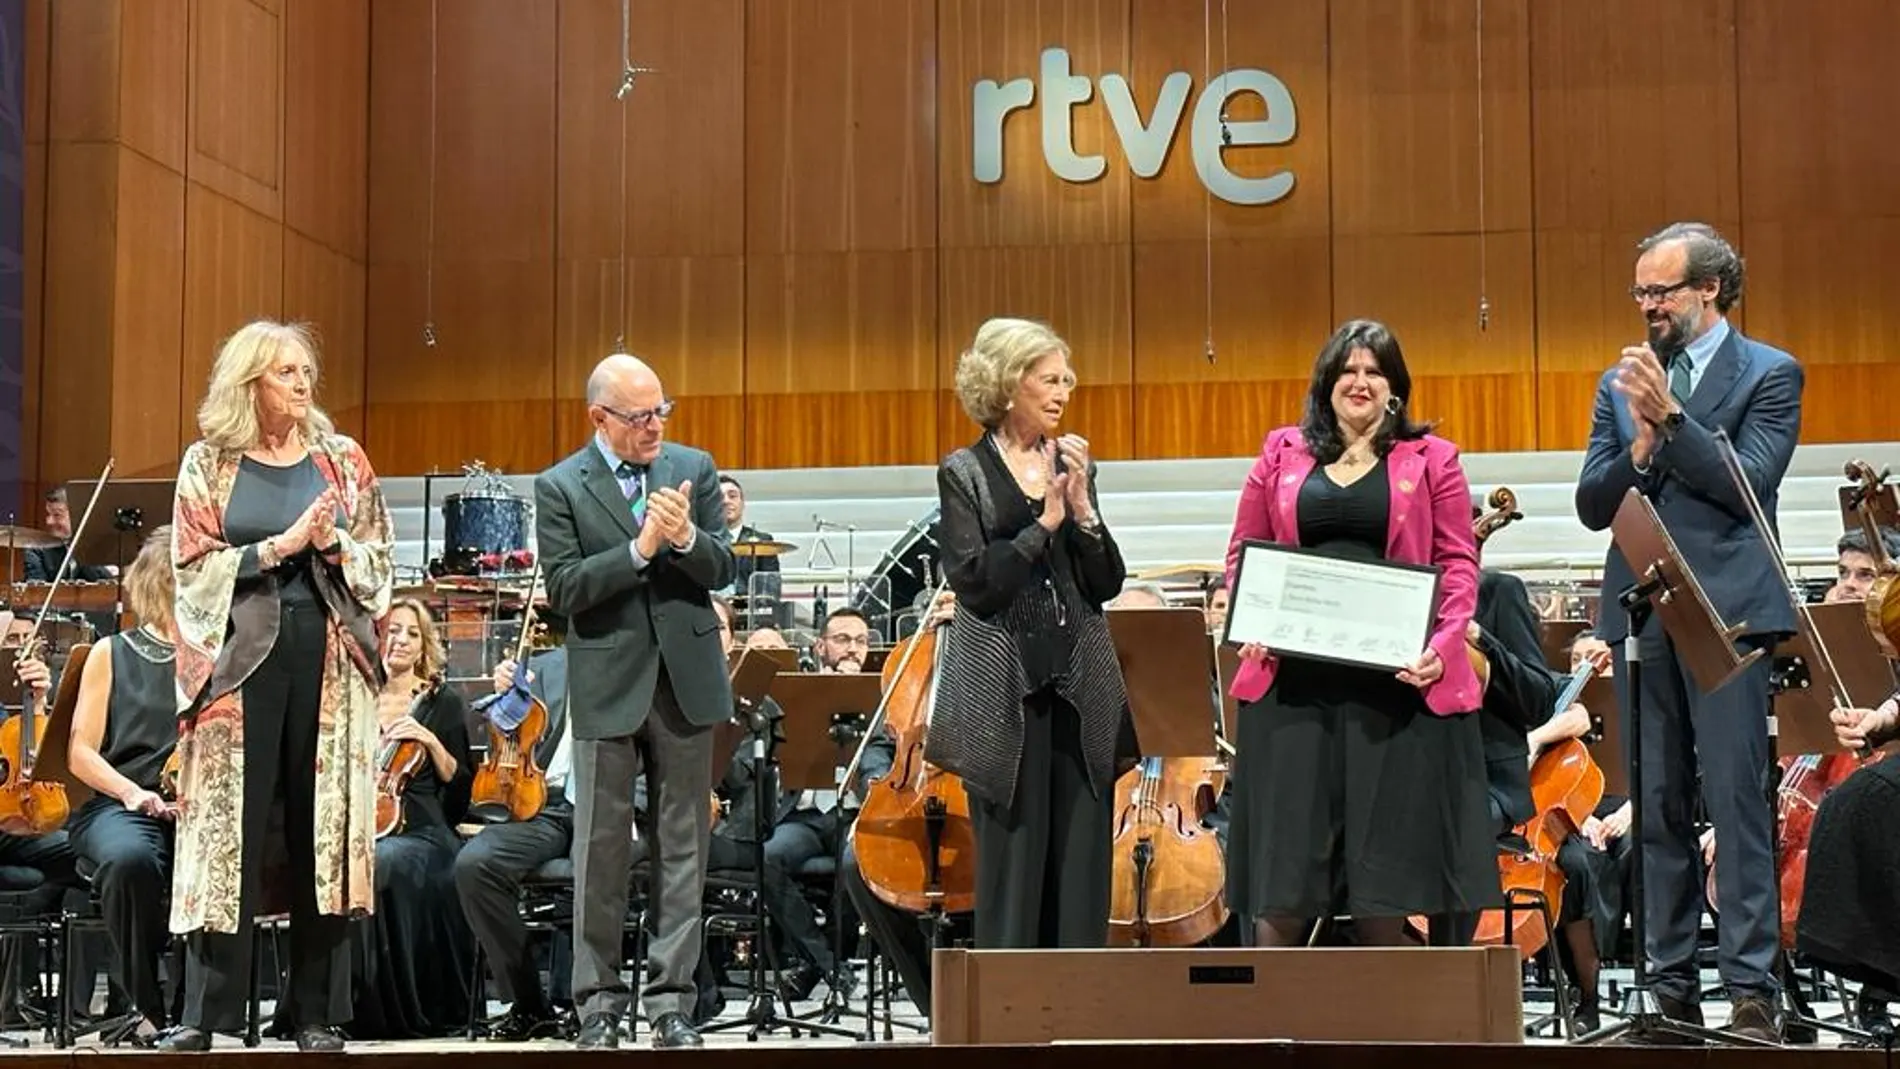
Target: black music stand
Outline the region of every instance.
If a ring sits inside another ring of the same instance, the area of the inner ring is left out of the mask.
[[[1774,701],[1775,723],[1775,755],[1830,753],[1838,747],[1830,716],[1835,703],[1831,688],[1824,683],[1826,670],[1804,628],[1777,651],[1778,685]],[[1858,601],[1807,606],[1807,612],[1822,643],[1827,649],[1844,695],[1854,707],[1874,708],[1895,690],[1895,675],[1892,665],[1882,654],[1866,624],[1863,604]]]
[[[110,563],[123,570],[136,557],[145,535],[159,527],[173,522],[175,479],[116,479],[108,482],[100,492],[94,516],[105,521],[90,523],[71,549],[75,561],[91,564]],[[68,484],[69,499],[81,500],[90,495],[95,484],[92,480],[78,480]]]
[[[746,1028],[749,1042],[781,1026],[789,1027],[794,1038],[802,1031],[857,1039],[855,1030],[803,1018],[781,1019],[764,976],[771,939],[763,889],[765,874],[764,845],[772,830],[769,823],[781,790],[832,790],[838,783],[838,768],[850,759],[850,748],[841,742],[840,717],[865,717],[877,707],[882,690],[878,675],[776,673],[763,684],[769,688],[780,711],[778,719],[753,732],[754,866],[759,885],[754,897],[755,946],[752,958],[751,999],[745,1016],[700,1029],[706,1033]],[[771,666],[767,651],[746,651],[760,657],[742,657],[736,671],[745,671],[748,660]],[[837,889],[834,881],[832,917],[835,946],[838,942]],[[833,860],[841,866],[842,820]],[[837,807],[842,814],[844,805],[841,791]]]
[[[1218,757],[1216,719],[1208,714],[1212,674],[1198,678],[1181,667],[1198,663],[1215,667],[1204,614],[1196,608],[1129,607],[1109,610],[1106,615],[1128,693],[1137,741],[1144,758],[1189,757]],[[1133,848],[1135,891],[1135,945],[1151,946],[1151,935],[1147,922],[1149,871],[1154,852],[1152,843],[1143,838]]]
[[[1630,875],[1634,948],[1633,978],[1620,1013],[1625,1019],[1575,1039],[1578,1044],[1593,1044],[1627,1035],[1640,1039],[1663,1037],[1737,1046],[1778,1047],[1772,1043],[1665,1017],[1650,990],[1646,940],[1645,863],[1642,851],[1643,805],[1641,706],[1642,666],[1639,637],[1654,612],[1697,687],[1706,694],[1720,689],[1763,655],[1761,649],[1739,655],[1733,641],[1745,632],[1745,623],[1725,625],[1684,560],[1651,503],[1634,488],[1628,490],[1612,522],[1613,545],[1630,565],[1637,581],[1617,596],[1628,617],[1625,657],[1631,826],[1629,832],[1633,845]]]

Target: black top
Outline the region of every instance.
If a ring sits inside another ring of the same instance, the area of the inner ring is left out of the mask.
[[[1501,819],[1514,826],[1534,816],[1529,777],[1527,733],[1551,719],[1563,679],[1545,665],[1536,616],[1522,581],[1507,573],[1485,568],[1480,573],[1474,618],[1481,630],[1479,646],[1490,664],[1490,682],[1485,691],[1480,716],[1490,793]]]
[[[473,769],[469,746],[467,704],[461,694],[452,687],[444,685],[413,714],[419,723],[433,732],[456,763],[456,773],[447,784],[437,777],[433,760],[425,760],[421,768],[410,780],[404,793],[404,831],[411,831],[430,826],[454,827],[467,812]],[[384,750],[379,746],[377,756],[379,770]]]
[[[24,579],[29,582],[50,582],[59,571],[71,550],[71,544],[67,543],[57,546],[23,551]],[[85,564],[75,560],[67,571],[66,580],[92,582],[112,579],[112,573],[104,566]]]
[[[141,629],[114,635],[109,640],[112,681],[100,756],[123,776],[145,790],[158,790],[163,768],[176,745],[178,737],[173,647]]]
[[[1371,470],[1347,487],[1339,487],[1321,466],[1314,467],[1300,489],[1297,506],[1300,545],[1331,556],[1365,560],[1384,559],[1390,511],[1388,472],[1384,458],[1379,459]]]
[[[240,594],[251,584],[276,582],[281,604],[316,603],[319,597],[311,574],[315,550],[308,546],[268,574],[258,570],[255,543],[284,532],[299,519],[306,508],[328,487],[312,456],[307,454],[299,463],[280,467],[262,463],[243,456],[224,515],[225,542],[232,546],[247,546],[237,580]]]

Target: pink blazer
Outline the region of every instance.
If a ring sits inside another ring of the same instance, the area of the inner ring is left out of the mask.
[[[1446,666],[1441,678],[1422,690],[1429,709],[1441,716],[1476,711],[1482,703],[1481,685],[1466,656],[1466,626],[1474,614],[1478,581],[1478,555],[1471,522],[1469,488],[1454,444],[1429,434],[1424,439],[1396,442],[1387,458],[1390,500],[1386,558],[1393,561],[1441,567],[1440,598],[1430,643]],[[1242,491],[1226,558],[1226,582],[1231,589],[1243,544],[1248,540],[1298,544],[1297,497],[1315,462],[1296,427],[1284,427],[1270,433]],[[1268,691],[1277,669],[1277,660],[1270,657],[1260,663],[1242,662],[1230,690],[1237,700],[1256,701]]]

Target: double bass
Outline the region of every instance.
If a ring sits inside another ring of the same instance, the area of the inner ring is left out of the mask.
[[[926,763],[924,753],[941,654],[938,629],[927,625],[892,649],[881,674],[885,692],[843,781],[847,789],[855,778],[865,745],[882,729],[897,740],[891,770],[868,784],[863,804],[849,832],[864,883],[877,898],[896,909],[937,918],[974,909],[975,838],[967,793],[960,778]],[[946,589],[940,584],[921,618],[929,621]]]
[[[1523,517],[1514,492],[1504,485],[1493,489],[1486,499],[1487,509],[1473,520],[1473,536],[1480,552],[1491,535]],[[1490,674],[1489,662],[1476,643],[1467,639],[1466,650],[1468,659],[1478,679],[1480,694],[1488,689]]]
[[[498,696],[484,710],[483,723],[489,737],[483,761],[474,772],[470,788],[470,811],[483,817],[521,822],[534,818],[545,805],[548,792],[545,770],[538,766],[535,753],[550,723],[550,714],[544,702],[533,695],[526,681],[528,656],[535,631],[535,614],[532,596],[540,575],[536,565],[514,655],[517,675],[514,687]]]
[[[375,837],[381,839],[402,829],[405,817],[403,796],[410,783],[429,761],[428,751],[421,742],[411,739],[384,741],[378,750],[376,776]],[[437,672],[417,685],[413,692],[407,715],[412,720],[443,683],[443,674]]]

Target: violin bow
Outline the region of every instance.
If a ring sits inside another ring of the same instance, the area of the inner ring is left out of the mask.
[[[30,632],[22,641],[15,661],[22,661],[31,657],[39,640],[39,633],[60,587],[68,573],[74,566],[74,549],[79,543],[114,467],[115,459],[109,458],[95,483],[86,507],[67,544],[67,551],[47,590]]]
[[[1748,481],[1726,431],[1718,428],[1714,433],[1724,464],[1783,580],[1782,589],[1796,615],[1805,625],[1805,633],[1816,654],[1824,681],[1836,708],[1852,708],[1852,703],[1844,688],[1834,661],[1805,601],[1795,596],[1795,582],[1775,531],[1768,523],[1752,484]],[[1857,753],[1864,759],[1872,752],[1864,744]]]
[[[886,690],[862,733],[855,752],[840,783],[840,793],[849,793],[849,785],[854,782],[867,747],[887,718],[891,690]],[[919,619],[919,629],[900,657],[894,678],[902,678],[920,644],[916,639],[923,635],[925,626],[934,613],[948,587],[947,576],[939,582]]]

